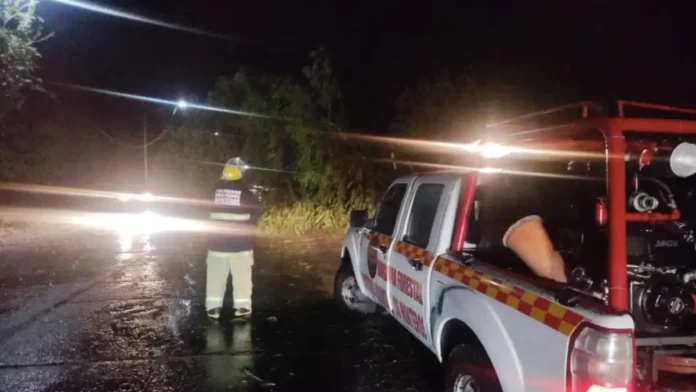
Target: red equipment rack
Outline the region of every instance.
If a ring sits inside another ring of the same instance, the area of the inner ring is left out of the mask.
[[[696,110],[631,101],[618,101],[615,116],[602,115],[599,104],[588,101],[584,101],[519,116],[487,126],[492,131],[500,131],[526,120],[538,119],[544,116],[574,109],[580,111],[581,117],[556,125],[516,132],[506,136],[513,146],[570,150],[579,150],[603,154],[607,164],[607,181],[609,240],[609,269],[608,273],[609,291],[608,301],[610,307],[617,311],[629,311],[626,236],[626,223],[638,221],[662,221],[680,219],[678,210],[671,214],[641,213],[628,213],[626,207],[626,173],[625,156],[627,152],[626,132],[696,135],[696,120],[666,119],[651,117],[626,117],[627,108],[634,108],[674,114],[696,114]],[[473,172],[462,187],[459,214],[451,249],[456,252],[463,250],[470,213],[474,198],[477,179],[477,173]],[[602,141],[586,141],[581,137],[598,131],[601,135]]]

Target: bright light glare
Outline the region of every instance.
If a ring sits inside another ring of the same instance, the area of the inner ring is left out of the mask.
[[[214,134],[215,136],[219,136],[219,132],[215,132]]]
[[[121,252],[127,252],[133,249],[134,237],[134,236],[129,233],[125,232],[127,233],[118,233],[117,241],[118,241],[120,248]]]
[[[511,148],[509,147],[493,143],[485,143],[481,148],[481,153],[484,157],[489,158],[499,158],[507,155],[511,153]]]
[[[140,231],[145,234],[151,234],[159,232],[168,229],[168,219],[149,211],[146,211],[136,216],[134,223],[133,229],[136,231]]]
[[[112,199],[124,201],[129,200],[143,200],[143,198],[150,199],[157,202],[183,204],[208,206],[215,204],[211,201],[207,200],[183,198],[168,196],[155,196],[148,193],[144,196],[141,194],[131,194],[127,193],[77,188],[60,187],[32,184],[6,183],[0,182],[0,190],[19,192],[47,194],[81,197],[87,197]]]
[[[473,153],[477,153],[481,154],[484,158],[500,158],[504,156],[509,155],[512,151],[512,147],[506,146],[500,144],[488,142],[482,145],[480,141],[479,141],[462,146],[465,150]]]
[[[588,392],[627,392],[629,388],[623,387],[608,387],[596,385],[592,385],[587,391]]]
[[[488,167],[484,167],[477,170],[481,173],[500,173],[503,171],[502,168],[496,168]]]
[[[112,230],[118,233],[122,236],[148,235],[166,231],[201,231],[204,226],[200,223],[195,221],[177,218],[165,217],[150,211],[148,211],[138,214],[89,214],[76,217],[74,222],[81,225],[102,229]]]
[[[188,104],[185,100],[181,99],[178,101],[177,102],[177,107],[181,109],[186,109],[188,106]]]
[[[155,198],[153,194],[149,192],[146,192],[141,195],[140,200],[143,201],[150,202],[155,200]]]
[[[243,223],[205,219],[189,219],[160,215],[153,212],[135,213],[105,213],[36,208],[0,207],[0,220],[8,222],[30,222],[45,225],[74,225],[89,229],[113,231],[118,237],[123,239],[123,247],[128,248],[128,236],[152,235],[157,233],[170,232],[210,233],[230,235],[263,235],[254,228]]]

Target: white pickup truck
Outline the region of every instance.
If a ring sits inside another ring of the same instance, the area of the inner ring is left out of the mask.
[[[629,314],[614,312],[600,303],[573,293],[567,285],[516,271],[491,259],[484,261],[477,255],[477,240],[471,238],[470,228],[477,224],[479,203],[486,202],[477,191],[491,179],[503,174],[471,172],[467,173],[437,173],[407,176],[396,180],[388,189],[374,217],[368,219],[366,211],[353,211],[341,252],[342,263],[336,277],[335,292],[342,305],[354,311],[368,313],[384,308],[443,362],[447,369],[445,385],[447,391],[490,391],[523,392],[527,391],[618,392],[633,392],[635,352],[634,322]]]

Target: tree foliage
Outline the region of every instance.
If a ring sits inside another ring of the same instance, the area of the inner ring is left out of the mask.
[[[98,122],[67,107],[58,113],[29,121],[10,123],[3,127],[0,140],[0,181],[12,181],[95,188],[112,189],[122,185],[113,183],[114,166],[119,168],[120,164],[111,164],[114,148],[109,142],[103,139],[97,131]]]
[[[395,101],[395,111],[390,124],[390,135],[427,140],[435,140],[453,142],[470,142],[484,135],[491,105],[485,89],[471,72],[460,74],[453,78],[446,70],[433,77],[424,78],[414,87],[406,87]],[[412,151],[397,151],[398,160],[434,164],[467,166],[471,164],[470,156],[462,154],[452,154],[451,150],[423,149]],[[420,166],[407,164],[407,168],[413,171],[436,170],[431,167],[425,169]]]
[[[42,20],[34,14],[39,0],[0,0],[0,129],[0,180],[16,180],[31,176],[33,171],[42,164],[38,156],[42,153],[37,147],[37,141],[44,147],[51,148],[55,146],[41,143],[47,140],[39,138],[35,140],[31,134],[32,128],[31,124],[17,112],[15,117],[6,115],[21,107],[29,90],[41,89],[41,81],[35,74],[40,55],[36,48],[36,44],[49,36],[43,35],[41,31]]]
[[[303,68],[300,77],[265,75],[243,69],[233,75],[219,78],[208,98],[208,104],[251,113],[262,114],[270,118],[223,115],[216,113],[197,113],[181,128],[173,131],[172,136],[162,150],[163,156],[175,157],[185,165],[184,160],[214,160],[221,162],[238,155],[251,166],[270,170],[249,170],[248,181],[273,190],[264,196],[269,205],[284,207],[303,202],[306,211],[313,210],[309,205],[335,208],[343,213],[349,209],[374,203],[375,197],[384,185],[385,179],[369,160],[370,151],[366,146],[353,143],[345,131],[345,110],[339,85],[333,75],[330,59],[325,49],[317,49],[310,54],[311,64]],[[207,167],[202,170],[218,175],[219,168]],[[194,169],[189,162],[186,171],[195,172],[202,169]]]
[[[21,106],[25,98],[25,92],[30,89],[41,89],[41,81],[35,74],[40,55],[36,48],[37,43],[48,38],[50,35],[43,35],[41,28],[43,20],[34,14],[39,0],[0,0],[0,116]]]
[[[434,78],[424,79],[415,87],[405,89],[397,99],[395,105],[395,113],[390,126],[390,133],[410,137],[444,138],[448,139],[461,137],[461,135],[482,127],[486,121],[487,98],[481,84],[470,74],[464,74],[454,77],[443,71]]]
[[[252,166],[275,170],[271,171],[251,170],[247,176],[250,182],[272,190],[263,196],[269,210],[263,224],[270,231],[287,228],[299,234],[314,229],[344,228],[350,208],[373,207],[386,186],[394,177],[417,168],[387,165],[374,162],[373,158],[385,158],[395,151],[397,159],[447,163],[437,156],[417,153],[407,150],[355,142],[346,119],[347,113],[340,87],[333,74],[330,58],[325,50],[319,48],[309,55],[310,64],[297,76],[259,74],[245,68],[232,75],[219,78],[207,99],[207,104],[253,114],[263,114],[269,118],[222,115],[218,113],[197,112],[181,127],[173,130],[168,142],[161,148],[162,156],[178,161],[181,179],[198,180],[209,185],[198,188],[208,190],[219,173],[220,167],[192,164],[192,160],[225,162],[230,157],[239,156]],[[390,135],[428,139],[447,139],[466,138],[470,130],[481,128],[486,119],[486,95],[474,77],[467,74],[454,78],[444,73],[422,82],[414,88],[406,89],[397,101],[395,115],[390,127]]]

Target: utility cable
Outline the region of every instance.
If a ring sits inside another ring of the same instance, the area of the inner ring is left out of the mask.
[[[169,130],[166,126],[165,129],[154,139],[145,144],[135,145],[122,142],[116,139],[112,136],[106,132],[99,128],[97,128],[97,131],[106,137],[112,142],[121,146],[134,149],[143,149],[152,145],[156,143],[166,136]]]

